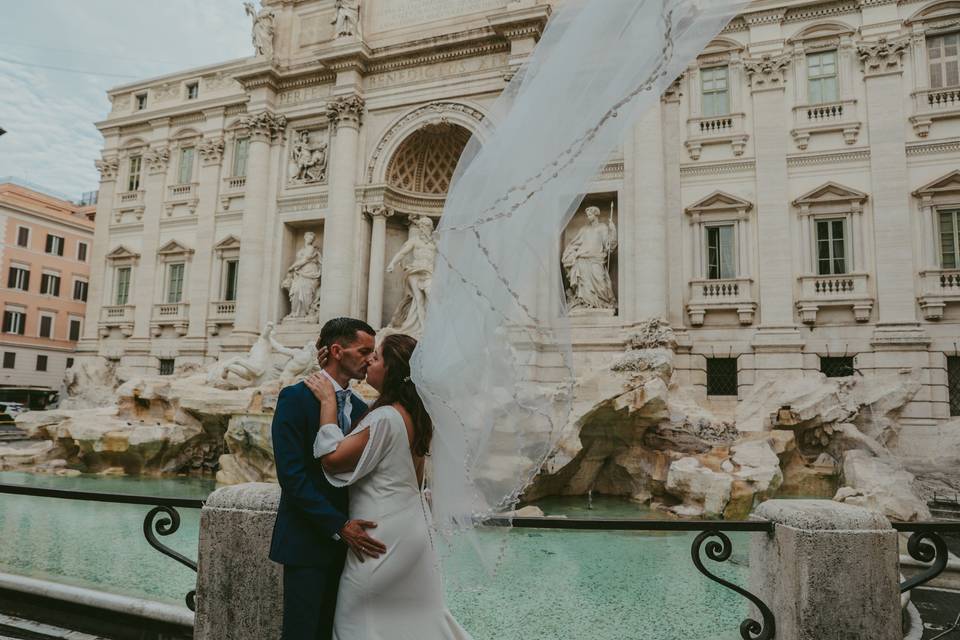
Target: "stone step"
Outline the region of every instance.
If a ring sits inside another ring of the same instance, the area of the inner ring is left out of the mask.
[[[101,637],[33,621],[8,615],[0,614],[0,640],[109,640]]]

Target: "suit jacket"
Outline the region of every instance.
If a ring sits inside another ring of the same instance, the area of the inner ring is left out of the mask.
[[[320,461],[313,457],[313,443],[320,426],[320,406],[313,393],[302,382],[285,388],[280,392],[272,426],[272,436],[277,475],[282,490],[269,555],[271,560],[285,565],[327,567],[339,571],[345,559],[346,545],[334,538],[348,520],[348,501],[347,490],[333,487],[326,479]],[[367,404],[353,393],[351,418],[354,423],[367,411]]]

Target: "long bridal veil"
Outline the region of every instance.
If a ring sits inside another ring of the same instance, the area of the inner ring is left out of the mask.
[[[435,526],[442,532],[465,531],[511,509],[553,449],[571,411],[575,379],[559,256],[561,235],[592,180],[617,151],[628,130],[646,110],[657,105],[661,95],[748,1],[744,0],[564,0],[555,11],[537,47],[488,114],[492,130],[472,140],[458,167],[437,234],[438,253],[424,334],[414,358],[413,375],[436,426],[432,457],[431,490]]]

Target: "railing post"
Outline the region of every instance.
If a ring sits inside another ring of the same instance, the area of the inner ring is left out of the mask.
[[[753,516],[774,522],[774,534],[753,537],[750,557],[751,591],[768,604],[777,616],[777,640],[806,640],[816,638],[843,638],[847,640],[899,640],[903,638],[899,593],[897,533],[881,514],[857,507],[821,500],[772,500],[759,505]]]

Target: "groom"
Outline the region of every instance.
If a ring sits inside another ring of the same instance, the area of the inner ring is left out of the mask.
[[[284,388],[280,393],[272,425],[273,446],[281,494],[269,556],[271,560],[283,565],[283,640],[327,640],[331,638],[338,585],[348,547],[359,556],[379,557],[386,547],[366,534],[366,529],[376,527],[374,522],[347,519],[348,490],[335,488],[327,481],[320,463],[313,456],[313,442],[320,426],[320,405],[304,382]],[[323,369],[337,391],[339,423],[345,434],[368,409],[360,397],[348,390],[350,379],[363,379],[366,374],[368,356],[374,351],[374,330],[366,323],[352,318],[336,318],[323,325],[317,344],[318,351],[327,348],[328,357]]]

